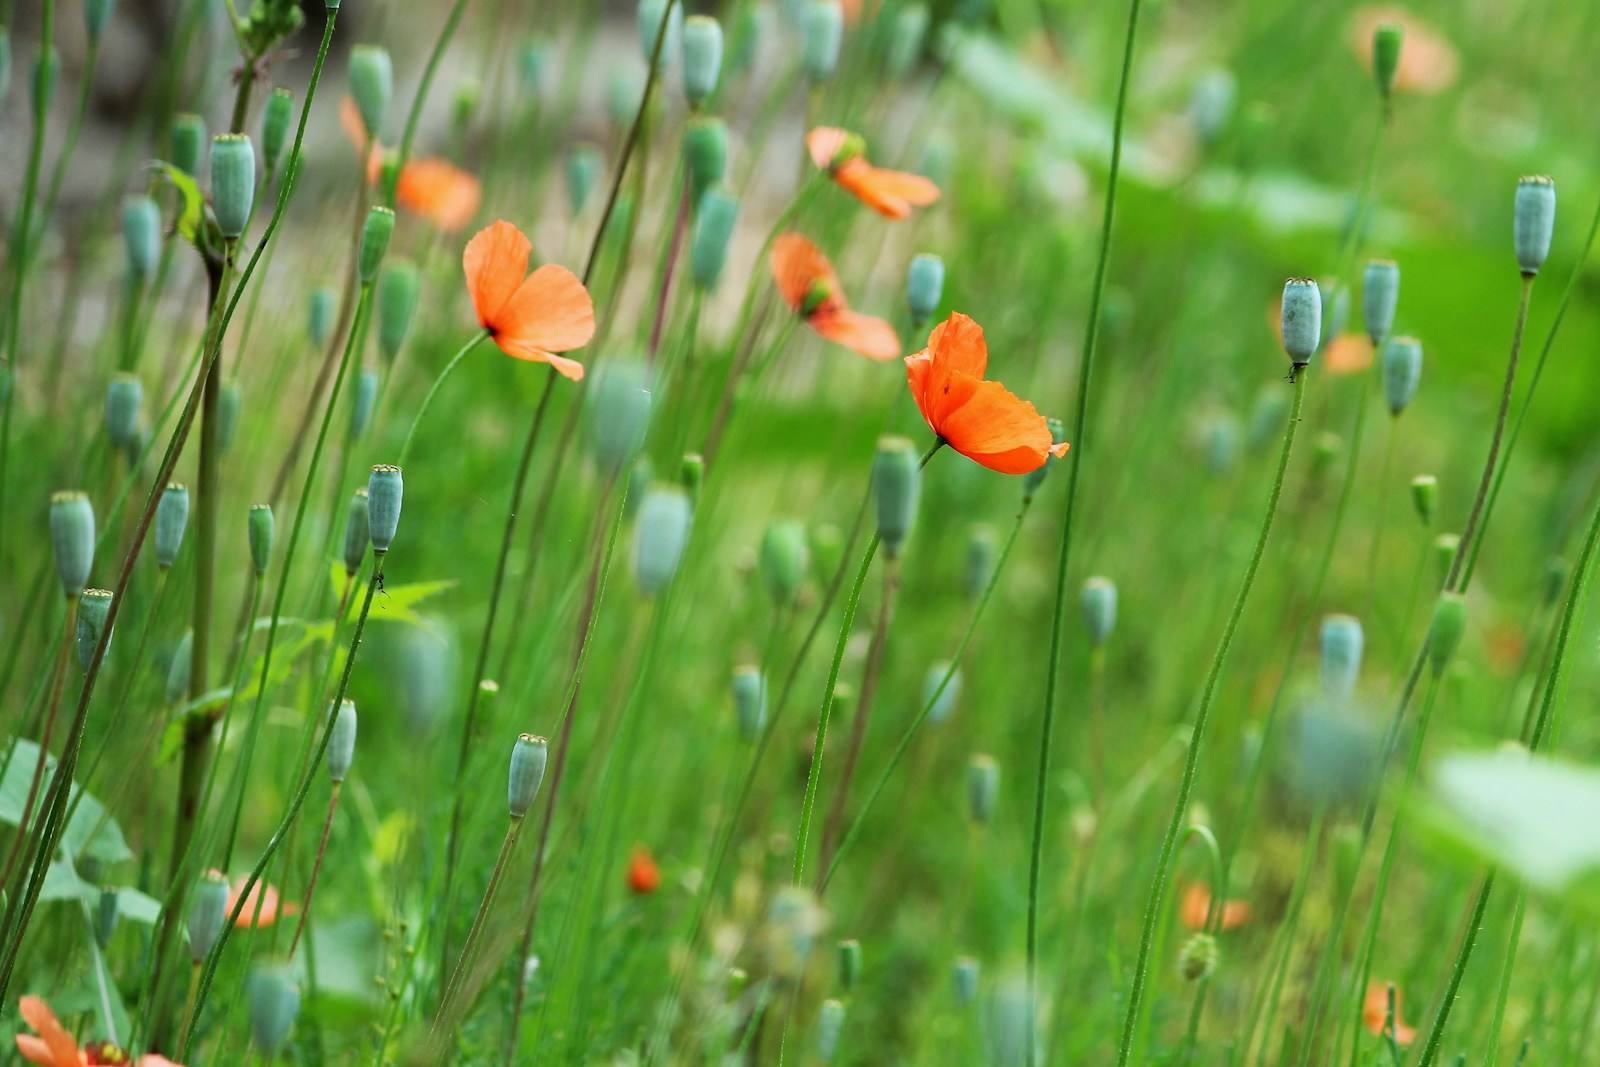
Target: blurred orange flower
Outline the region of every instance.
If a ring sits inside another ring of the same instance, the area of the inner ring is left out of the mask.
[[[1193,930],[1204,930],[1210,912],[1212,897],[1208,886],[1203,883],[1196,882],[1189,885],[1182,896],[1180,906],[1180,920],[1186,928]],[[1226,931],[1245,925],[1251,919],[1251,910],[1247,901],[1234,899],[1226,901],[1221,909],[1220,929]]]
[[[1030,402],[1018,398],[998,382],[985,380],[987,350],[982,328],[969,316],[956,312],[932,330],[927,348],[905,359],[911,394],[929,427],[952,448],[985,467],[1001,473],[1020,474],[1039,469],[1051,455],[1063,456],[1069,447],[1066,443],[1054,444],[1050,427]]]
[[[790,232],[777,237],[770,254],[770,267],[779,290],[786,302],[820,335],[875,360],[893,359],[900,355],[900,344],[893,328],[884,320],[851,311],[842,293],[839,281],[826,257],[806,237]]]
[[[499,219],[469,240],[462,259],[470,296],[479,321],[502,351],[517,359],[549,363],[566,378],[581,381],[585,370],[578,361],[555,354],[585,346],[596,331],[591,297],[579,279],[564,267],[548,264],[526,273],[532,244],[519,227]]]
[[[15,1038],[17,1050],[29,1062],[46,1067],[91,1067],[134,1063],[136,1067],[181,1067],[161,1055],[146,1054],[133,1061],[120,1048],[109,1042],[92,1042],[80,1048],[44,1000],[37,996],[28,995],[20,998],[19,1011],[23,1020],[38,1036],[18,1033]]]
[[[1369,984],[1363,1004],[1363,1025],[1372,1034],[1383,1036],[1387,1033],[1388,1010],[1388,983],[1374,982]],[[1416,1029],[1402,1023],[1401,998],[1397,988],[1395,995],[1394,1039],[1398,1045],[1409,1046],[1416,1038]]]
[[[940,191],[931,180],[919,175],[875,167],[866,160],[864,141],[857,135],[840,128],[817,127],[807,135],[808,150],[815,165],[828,173],[834,182],[868,206],[888,218],[903,219],[911,215],[913,207],[927,206],[939,199]]]
[[[1433,95],[1448,89],[1456,82],[1459,71],[1459,58],[1456,50],[1440,32],[1402,7],[1389,5],[1369,5],[1356,10],[1348,19],[1346,37],[1350,47],[1363,64],[1371,71],[1374,32],[1381,24],[1393,24],[1403,28],[1404,36],[1394,86],[1396,91]]]
[[[661,879],[660,871],[648,850],[643,846],[635,846],[627,872],[627,883],[632,892],[639,895],[651,894],[658,889]]]
[[[269,927],[283,917],[297,913],[299,909],[295,903],[281,903],[277,887],[258,881],[250,890],[235,925],[240,928]],[[231,884],[226,907],[227,913],[231,916],[250,878],[242,876]],[[259,902],[259,918],[256,912]]]
[[[473,175],[438,157],[427,157],[408,161],[401,167],[396,184],[396,200],[399,205],[425,218],[441,231],[449,233],[459,231],[469,223],[481,206],[482,192],[481,182]],[[347,137],[358,149],[368,144],[366,131],[354,99],[346,95],[341,102],[340,123]],[[369,185],[377,185],[381,179],[384,161],[384,148],[374,139],[371,143],[366,163],[366,178]]]
[[[1373,347],[1366,335],[1355,333],[1343,333],[1327,341],[1322,350],[1324,367],[1330,375],[1352,374],[1368,369],[1373,363]]]

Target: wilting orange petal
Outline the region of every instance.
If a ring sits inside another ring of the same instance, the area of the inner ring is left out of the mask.
[[[937,200],[940,191],[932,181],[919,175],[874,167],[858,156],[838,166],[832,171],[835,182],[867,205],[886,217],[900,219],[909,217],[913,206],[924,206]]]
[[[868,358],[882,361],[898,358],[901,353],[898,337],[890,324],[884,320],[845,309],[829,309],[816,312],[806,320],[815,331],[829,340],[849,348]]]
[[[1369,339],[1362,334],[1347,333],[1339,335],[1328,341],[1323,350],[1324,367],[1330,375],[1345,375],[1363,371],[1371,366],[1373,359],[1373,348]]]
[[[280,905],[279,891],[274,887],[258,881],[250,890],[235,925],[242,928],[264,928],[272,925],[280,918],[296,913],[299,907],[292,903]],[[238,904],[241,892],[249,879],[241,878],[232,885],[226,909],[230,915]]]
[[[480,324],[491,331],[495,330],[502,310],[524,280],[532,242],[513,224],[504,220],[497,220],[474,236],[467,244],[463,254],[463,265],[469,293]]]
[[[1211,904],[1211,895],[1208,887],[1200,883],[1191,883],[1185,892],[1180,905],[1180,917],[1183,925],[1192,930],[1202,930],[1206,925]],[[1251,914],[1248,902],[1241,900],[1228,900],[1222,907],[1220,926],[1222,930],[1230,930],[1248,923]]]
[[[831,167],[838,153],[850,139],[851,135],[849,131],[840,128],[828,127],[816,127],[807,134],[806,141],[808,151],[815,165],[825,170]]]
[[[590,296],[579,279],[565,267],[547,263],[529,274],[503,304],[495,319],[495,339],[503,346],[510,344],[532,348],[547,353],[562,352],[581,347],[591,339],[595,331],[594,311]]]
[[[430,157],[409,162],[402,167],[396,186],[396,199],[402,206],[423,216],[444,232],[455,232],[468,224],[479,209],[482,197],[481,184],[476,177],[442,159]]]
[[[1363,1004],[1363,1025],[1371,1033],[1382,1037],[1385,1033],[1388,1016],[1388,983],[1374,982],[1369,985]],[[1416,1029],[1402,1022],[1402,1001],[1398,988],[1395,995],[1395,1011],[1394,1036],[1398,1045],[1409,1046],[1416,1038]]]
[[[26,1024],[40,1036],[36,1040],[25,1035],[17,1035],[17,1049],[32,1062],[50,1067],[79,1067],[86,1061],[76,1043],[66,1031],[46,1002],[38,996],[28,995],[19,999],[19,1012]]]
[[[842,309],[845,303],[839,293],[838,281],[828,260],[812,242],[798,233],[788,232],[779,236],[774,243],[769,256],[769,264],[780,293],[793,310],[800,311],[814,284],[821,281],[829,286],[834,295],[830,303]]]
[[[967,401],[943,419],[939,432],[951,447],[986,467],[1001,473],[1020,474],[1037,469],[1046,461],[1054,440],[1047,424],[1031,403],[1016,396],[998,382],[977,380],[959,373],[952,376],[952,393],[964,390],[968,383],[972,383]]]

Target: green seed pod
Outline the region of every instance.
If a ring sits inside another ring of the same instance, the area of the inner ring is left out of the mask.
[[[1283,292],[1281,322],[1284,348],[1297,369],[1307,365],[1318,348],[1321,334],[1321,303],[1320,292],[1315,281],[1309,278],[1295,277],[1287,280]]]
[[[259,503],[250,507],[247,516],[247,539],[254,572],[258,579],[264,576],[269,565],[275,534],[275,521],[271,505]]]
[[[121,217],[125,251],[130,273],[137,279],[148,279],[155,271],[158,265],[161,240],[161,219],[158,205],[150,196],[139,195],[124,199],[121,211]]]
[[[1214,476],[1221,477],[1232,470],[1237,459],[1241,433],[1237,418],[1229,412],[1218,412],[1206,418],[1202,432],[1203,448],[1207,470]]]
[[[1456,555],[1460,547],[1460,538],[1457,534],[1443,533],[1434,538],[1432,546],[1438,585],[1442,588],[1454,563]]]
[[[620,131],[625,130],[631,125],[644,91],[645,77],[642,71],[625,64],[616,64],[609,70],[606,88],[606,109],[611,125]]]
[[[1383,349],[1383,373],[1386,398],[1392,415],[1398,416],[1412,400],[1419,385],[1422,365],[1422,347],[1417,339],[1407,336],[1391,338]]]
[[[1028,987],[1018,974],[1004,976],[991,991],[988,1008],[989,1064],[993,1067],[1022,1067],[1034,1039],[1033,1013]]]
[[[759,554],[760,570],[769,594],[777,606],[791,606],[799,593],[809,566],[809,555],[804,525],[796,520],[778,520],[768,526],[763,536]]]
[[[287,141],[287,137],[294,115],[294,96],[288,88],[276,87],[266,100],[262,118],[262,143],[263,163],[267,174],[273,174]]]
[[[697,504],[704,481],[705,467],[704,457],[697,453],[690,452],[683,455],[680,465],[679,483],[689,495],[691,504]]]
[[[235,439],[242,405],[242,391],[238,381],[228,381],[221,384],[218,399],[216,443],[219,455],[226,455]]]
[[[908,438],[887,436],[879,439],[873,462],[872,481],[876,509],[878,533],[887,556],[892,559],[899,556],[915,518],[920,490],[920,470],[917,453]]]
[[[609,475],[618,472],[632,460],[644,443],[649,428],[652,405],[650,373],[642,361],[626,358],[604,361],[594,374],[587,398],[587,419],[596,462],[601,471]]]
[[[359,254],[359,275],[362,285],[370,285],[375,281],[395,226],[395,216],[392,210],[379,206],[370,209],[363,228]]]
[[[352,405],[349,431],[351,440],[359,438],[364,432],[370,421],[376,399],[378,384],[378,376],[376,371],[369,369],[363,369],[357,379]]]
[[[1360,673],[1364,641],[1363,629],[1359,620],[1352,616],[1343,614],[1332,614],[1323,619],[1320,635],[1321,658],[1320,673],[1323,693],[1333,703],[1342,704],[1348,701],[1354,692]]]
[[[1265,388],[1258,393],[1250,416],[1247,437],[1247,446],[1250,451],[1260,451],[1281,435],[1290,400],[1280,388]]]
[[[364,486],[356,489],[347,517],[343,548],[343,559],[348,576],[353,576],[359,572],[370,542],[369,522],[368,489]]]
[[[1334,880],[1338,895],[1335,899],[1346,899],[1354,888],[1359,870],[1363,841],[1359,827],[1347,824],[1336,827],[1331,836],[1331,855]]]
[[[566,154],[564,168],[569,201],[574,215],[580,214],[588,201],[592,190],[604,170],[604,161],[599,151],[593,144],[575,144]]]
[[[548,753],[548,744],[545,738],[525,733],[517,737],[511,758],[508,791],[508,804],[510,817],[519,819],[523,817],[538,794],[545,772]]]
[[[213,137],[210,161],[210,176],[213,206],[218,225],[225,239],[237,239],[244,233],[250,218],[255,194],[256,162],[253,146],[249,138],[241,134],[223,134]]]
[[[531,38],[523,42],[519,50],[518,59],[518,68],[522,91],[536,100],[543,95],[551,53],[550,43],[542,38]]]
[[[1219,952],[1215,938],[1208,933],[1200,932],[1192,935],[1184,944],[1180,950],[1178,962],[1178,970],[1181,977],[1188,982],[1200,982],[1212,978],[1219,964]]]
[[[813,576],[819,585],[824,585],[832,581],[843,561],[844,543],[843,535],[837,526],[830,524],[823,524],[811,532],[810,542]]]
[[[637,28],[642,57],[647,65],[656,57],[658,74],[666,69],[672,56],[678,53],[683,23],[683,4],[678,0],[640,0],[637,10]],[[665,39],[660,41],[658,50],[658,37],[662,31],[665,16]]]
[[[392,465],[375,465],[372,469],[368,486],[368,526],[374,551],[380,554],[387,552],[397,531],[402,506],[403,492],[402,468]]]
[[[941,301],[945,276],[945,265],[938,255],[923,253],[913,257],[908,268],[906,290],[907,302],[913,325],[919,327],[929,321]]]
[[[61,491],[52,495],[49,517],[49,529],[56,567],[66,595],[70,598],[77,597],[87,584],[93,565],[96,536],[95,516],[88,495],[79,491]]]
[[[230,889],[227,878],[215,869],[207,872],[199,879],[189,903],[187,926],[191,959],[198,963],[207,956],[220,936],[227,920]]]
[[[808,79],[814,83],[820,83],[830,77],[837,65],[842,47],[843,31],[843,11],[839,0],[807,0],[803,14],[802,31],[802,65]]]
[[[1375,26],[1372,44],[1372,69],[1381,96],[1386,100],[1390,97],[1398,69],[1404,40],[1404,28],[1401,24],[1385,22]]]
[[[36,56],[33,70],[31,103],[34,115],[38,115],[47,112],[53,100],[56,87],[59,81],[61,62],[59,54],[53,46],[45,49]]]
[[[950,662],[940,660],[931,664],[925,674],[922,692],[922,707],[927,709],[927,721],[934,724],[944,723],[952,716],[960,697],[962,688],[962,676],[959,669],[952,672]]]
[[[886,67],[890,76],[895,79],[902,79],[909,75],[919,62],[922,56],[930,19],[927,7],[921,3],[909,3],[900,7],[894,17],[887,46]]]
[[[1437,478],[1432,475],[1419,475],[1414,477],[1411,484],[1413,501],[1416,512],[1424,525],[1432,525],[1436,509],[1438,491]]]
[[[1364,325],[1369,338],[1375,346],[1381,346],[1392,330],[1397,306],[1401,271],[1394,261],[1374,259],[1367,264],[1363,275],[1362,310]]]
[[[1031,502],[1043,484],[1051,468],[1059,459],[1052,453],[1048,453],[1043,464],[1023,476],[1023,490],[1022,499],[1025,504]],[[1064,427],[1060,420],[1053,418],[1046,418],[1046,424],[1051,432],[1053,444],[1063,443],[1065,436]]]
[[[119,450],[126,450],[136,437],[143,398],[142,385],[138,378],[130,374],[119,373],[113,376],[107,390],[105,409],[107,434],[112,445]]]
[[[1226,131],[1233,117],[1238,96],[1237,81],[1230,71],[1220,68],[1213,68],[1204,72],[1197,81],[1191,95],[1188,108],[1189,121],[1200,143],[1208,146],[1217,142]]]
[[[359,45],[352,48],[349,58],[347,74],[350,93],[355,101],[367,134],[373,140],[378,140],[393,94],[393,68],[389,52],[381,46]]]
[[[248,981],[249,1013],[252,1037],[258,1050],[269,1060],[276,1057],[294,1024],[300,1005],[300,994],[298,986],[287,974],[275,968],[258,968],[251,973]]]
[[[831,1063],[836,1054],[845,1016],[845,1009],[843,1003],[836,999],[829,999],[824,1001],[820,1008],[817,1022],[816,1059],[823,1064]]]
[[[972,1003],[976,997],[981,968],[978,960],[969,956],[960,956],[954,961],[952,969],[952,983],[954,998],[958,1006],[966,1006]]]
[[[185,535],[190,509],[190,493],[184,485],[173,482],[165,487],[154,517],[154,549],[158,567],[164,571],[173,565]]]
[[[464,133],[470,128],[472,117],[478,109],[481,99],[483,85],[475,78],[466,77],[458,81],[452,101],[452,123],[457,133]]]
[[[1555,185],[1551,178],[1543,176],[1528,176],[1519,179],[1514,202],[1514,248],[1521,272],[1527,278],[1537,274],[1548,254],[1552,236],[1556,203]]]
[[[314,289],[310,295],[308,310],[308,337],[314,346],[321,347],[327,343],[333,327],[338,301],[337,291],[331,286],[324,285]]]
[[[1116,586],[1110,578],[1095,576],[1085,581],[1080,594],[1080,600],[1086,627],[1091,645],[1098,647],[1106,644],[1114,629],[1117,615],[1118,595]]]
[[[690,120],[685,129],[683,147],[689,182],[690,204],[697,206],[701,203],[706,191],[724,180],[727,168],[728,137],[726,124],[722,119],[714,117],[698,117]]]
[[[394,688],[394,699],[390,702],[399,704],[404,721],[416,739],[426,739],[440,719],[451,711],[457,693],[458,657],[450,632],[438,625],[414,625],[400,628],[391,662],[391,683]]]
[[[753,742],[758,738],[766,722],[767,698],[765,679],[757,667],[745,665],[735,669],[732,678],[732,685],[738,730],[742,741]]]
[[[724,47],[724,39],[721,25],[716,19],[706,16],[692,16],[685,20],[682,32],[682,76],[685,95],[691,107],[698,108],[716,89],[720,76]]]
[[[102,589],[85,589],[81,595],[76,623],[76,647],[82,669],[87,672],[104,628],[111,604],[113,595],[111,591]],[[107,641],[107,653],[111,644]]]
[[[336,709],[326,753],[326,758],[330,781],[337,783],[343,782],[351,765],[357,733],[357,715],[354,701],[344,698]]]
[[[696,286],[703,291],[715,290],[725,267],[731,240],[738,216],[738,201],[725,189],[715,186],[706,190],[698,202],[690,251],[691,276]]]
[[[106,25],[111,17],[114,4],[112,0],[85,0],[84,7],[85,22],[89,37],[92,41],[100,38]]]
[[[963,591],[968,600],[974,600],[982,595],[995,571],[997,548],[993,528],[985,524],[974,524],[970,531],[964,559],[963,576]]]
[[[738,72],[749,70],[760,54],[763,41],[767,38],[772,14],[771,8],[764,4],[740,4],[736,9],[734,30],[731,36],[729,62],[729,69]]]
[[[190,682],[192,661],[192,630],[186,630],[176,647],[168,666],[164,692],[167,703],[175,705],[181,701],[187,691]]]
[[[656,486],[648,491],[641,505],[636,521],[633,559],[635,576],[641,592],[653,597],[663,589],[675,574],[688,540],[692,518],[692,506],[688,492],[675,486]]]
[[[645,493],[654,480],[653,464],[648,455],[639,455],[630,470],[627,486],[627,495],[624,502],[624,518],[632,518],[637,511]]]
[[[98,944],[102,951],[107,947],[114,934],[120,915],[120,893],[115,887],[103,887],[97,902],[94,923],[94,933]]]
[[[1565,589],[1569,573],[1566,561],[1559,557],[1552,557],[1546,564],[1541,590],[1541,604],[1547,608],[1554,606],[1560,599]]]
[[[418,270],[414,263],[405,259],[397,259],[384,265],[379,275],[376,296],[377,301],[379,349],[387,364],[393,364],[410,331],[418,301],[420,278]]]
[[[1460,593],[1445,592],[1441,594],[1436,603],[1427,636],[1427,653],[1434,678],[1441,676],[1460,643],[1466,627],[1466,600]]]
[[[969,817],[976,825],[986,825],[992,816],[998,793],[999,781],[999,766],[992,756],[977,753],[969,761],[967,771],[967,792]]]
[[[198,179],[207,137],[206,127],[202,116],[190,113],[181,113],[174,116],[170,130],[170,161],[175,168],[188,175]]]
[[[838,942],[838,980],[842,992],[848,993],[855,987],[859,979],[861,967],[861,945],[857,939],[845,939]]]

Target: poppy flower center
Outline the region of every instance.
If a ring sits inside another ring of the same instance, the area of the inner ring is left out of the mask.
[[[818,279],[810,284],[801,303],[801,314],[808,317],[816,312],[834,296],[832,286],[825,280]]]
[[[88,1067],[117,1067],[131,1063],[129,1055],[113,1042],[102,1040],[87,1043],[83,1049]]]

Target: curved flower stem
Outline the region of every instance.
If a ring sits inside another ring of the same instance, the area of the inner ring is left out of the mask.
[[[452,374],[468,354],[491,335],[489,329],[481,329],[450,359],[434,381],[421,403],[408,431],[401,448],[397,465],[402,467],[406,465],[417,430],[443,384]]]
[[[68,595],[65,621],[54,667],[51,674],[50,696],[38,743],[38,755],[18,821],[15,836],[0,874],[0,887],[10,887],[11,876],[25,841],[30,839],[28,831],[40,787],[49,758],[49,744],[59,714],[68,659],[75,644],[76,628],[80,599],[79,595]],[[39,830],[43,832],[43,819]]]
[[[430,1036],[430,1042],[435,1045],[434,1054],[441,1062],[444,1057],[443,1036],[439,1027],[448,1017],[481,936],[483,928],[522,826],[523,818],[517,815],[511,815],[498,858],[459,957],[446,985]]]
[[[311,909],[313,896],[325,855],[328,839],[340,796],[342,782],[332,782],[328,808],[311,874],[309,878],[301,906],[300,915],[287,954],[287,960],[292,960],[304,929]]]

